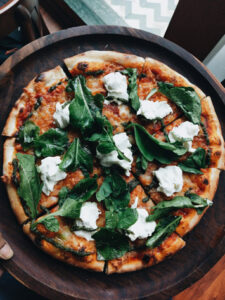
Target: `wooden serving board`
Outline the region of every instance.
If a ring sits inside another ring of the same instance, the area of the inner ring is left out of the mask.
[[[111,275],[99,274],[68,266],[50,257],[38,249],[23,233],[12,212],[3,184],[0,185],[1,194],[0,203],[0,230],[11,245],[15,253],[13,260],[1,263],[12,275],[25,285],[43,296],[53,299],[136,299],[165,299],[176,294],[203,276],[224,253],[225,245],[225,207],[224,203],[225,185],[225,172],[222,172],[218,189],[214,200],[214,204],[206,213],[198,226],[184,238],[187,243],[186,247],[171,258],[153,267],[132,273]],[[0,68],[0,128],[1,132],[8,115],[14,103],[21,93],[24,86],[35,76],[39,73],[54,67],[59,64],[63,66],[63,58],[91,49],[106,50],[114,50],[139,55],[143,57],[149,56],[160,60],[176,70],[198,86],[207,94],[211,96],[224,132],[225,132],[225,96],[224,89],[199,61],[186,51],[167,40],[143,31],[122,27],[98,26],[82,26],[84,27],[71,28],[39,39],[24,47],[8,59]],[[5,139],[1,138],[1,149]]]

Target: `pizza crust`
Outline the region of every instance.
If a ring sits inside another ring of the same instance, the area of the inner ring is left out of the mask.
[[[30,81],[26,87],[25,86],[24,91],[16,102],[10,113],[5,126],[1,135],[11,137],[15,135],[16,134],[18,130],[17,125],[17,118],[19,114],[19,112],[23,109],[25,109],[27,103],[29,103],[30,96],[35,94],[35,86],[36,86],[38,82],[43,82],[46,87],[48,87],[52,86],[61,80],[67,78],[67,77],[63,70],[60,66],[57,66],[57,67],[48,71],[46,71],[40,74]]]
[[[195,85],[191,83],[188,79],[174,70],[163,63],[157,60],[148,57],[147,59],[146,57],[146,62],[148,63],[150,68],[152,72],[156,77],[157,80],[157,75],[161,80],[171,82],[169,83],[174,83],[175,86],[188,86],[193,87],[198,95],[199,95],[200,99],[202,99],[206,96],[204,92],[199,88]]]
[[[7,192],[9,199],[11,207],[17,219],[20,224],[24,223],[28,218],[28,216],[26,215],[20,200],[20,198],[17,192],[17,190],[13,183],[11,182],[12,168],[12,164],[11,166],[12,160],[16,157],[15,144],[15,138],[9,138],[5,141],[4,146],[3,167],[3,179],[5,183]]]
[[[69,252],[64,251],[56,247],[52,244],[45,240],[39,240],[37,244],[36,239],[36,235],[31,232],[30,229],[30,223],[28,223],[23,226],[23,230],[24,232],[35,244],[37,246],[42,250],[51,256],[59,260],[71,265],[85,269],[86,269],[97,272],[103,272],[105,264],[105,261],[98,261],[96,251],[95,244],[93,241],[89,242],[84,239],[74,235],[73,233],[73,239],[75,239],[80,248],[82,246],[86,250],[91,252],[93,251],[94,253],[90,255],[84,257],[80,257],[73,254]]]
[[[176,234],[172,233],[159,247],[152,249],[148,249],[137,251],[133,251],[126,253],[123,257],[109,261],[108,260],[106,271],[107,274],[118,273],[130,272],[134,271],[154,265],[164,260],[166,257],[174,255],[174,254],[185,246],[185,241]]]

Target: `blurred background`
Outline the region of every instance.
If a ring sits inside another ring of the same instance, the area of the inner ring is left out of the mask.
[[[44,35],[74,26],[89,25],[113,25],[126,26],[144,30],[168,39],[178,44],[193,54],[208,67],[218,80],[225,86],[225,0],[126,0],[30,0],[0,0],[0,65],[11,55],[26,44]],[[202,300],[225,300],[225,278],[224,274],[225,258],[222,258],[209,273],[204,276],[201,280],[180,294],[173,298],[173,300]],[[25,288],[7,273],[0,270],[0,300],[18,299],[18,294],[21,299],[44,299]]]

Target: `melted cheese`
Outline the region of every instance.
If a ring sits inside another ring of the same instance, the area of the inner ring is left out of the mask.
[[[169,104],[165,101],[157,101],[155,102],[147,100],[140,100],[140,107],[138,111],[137,110],[137,115],[142,115],[147,119],[152,120],[157,119],[161,119],[173,112],[173,111]]]
[[[53,118],[57,126],[61,128],[64,128],[68,126],[70,120],[69,113],[69,105],[64,103],[63,104],[57,103],[56,106],[56,110],[54,114],[53,113]]]

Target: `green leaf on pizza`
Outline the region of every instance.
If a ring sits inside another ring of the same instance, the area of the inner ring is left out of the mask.
[[[54,221],[58,219],[52,217],[59,216],[74,219],[79,218],[80,214],[81,207],[83,203],[91,198],[96,192],[98,187],[96,177],[88,178],[82,179],[79,183],[74,186],[72,190],[68,191],[64,190],[62,191],[60,196],[63,200],[58,210],[43,217],[34,224],[35,227],[38,223],[47,224],[48,230],[52,231],[56,230],[56,221]]]
[[[195,124],[200,124],[201,110],[201,103],[200,99],[198,95],[192,87],[175,87],[173,84],[165,82],[158,82],[159,91],[163,94],[165,95],[179,107],[190,121]]]
[[[97,251],[97,259],[100,260],[110,260],[121,257],[122,256],[127,252],[130,250],[129,242],[127,237],[126,237],[122,234],[111,229],[106,228],[102,228],[91,237],[95,240]]]
[[[134,129],[135,140],[138,148],[141,153],[147,161],[151,161],[156,160],[162,164],[166,164],[170,163],[187,152],[187,149],[183,147],[182,143],[177,142],[175,143],[169,143],[163,142],[157,139],[152,135],[151,135],[146,131],[144,127],[136,123],[131,123],[130,126],[132,126]]]
[[[128,186],[124,179],[119,175],[119,174],[115,173],[114,174],[108,175],[103,182],[99,190],[96,194],[96,197],[99,202],[104,201],[105,205],[108,210],[115,210],[122,209],[128,206],[130,199],[130,195]]]
[[[178,209],[187,208],[193,208],[197,210],[198,214],[201,214],[203,210],[207,207],[212,205],[212,202],[199,196],[198,195],[193,193],[188,193],[190,194],[186,194],[186,196],[177,196],[175,197],[171,200],[163,201],[157,204],[156,206],[152,207],[152,213],[147,217],[146,221],[150,221],[149,222],[160,219],[160,218],[164,217],[169,214],[169,213]]]
[[[87,149],[87,148],[81,146],[80,139],[76,137],[69,147],[67,151],[64,155],[62,161],[59,166],[61,170],[68,172],[73,172],[78,168],[85,168],[88,172],[92,172],[93,170],[93,159],[91,154]]]
[[[137,80],[137,69],[133,68],[128,68],[125,70],[121,71],[121,73],[128,76],[128,90],[130,106],[137,112],[140,107],[140,103],[138,95]]]
[[[185,172],[196,174],[203,174],[203,172],[199,169],[202,168],[206,168],[206,151],[202,148],[197,148],[193,154],[191,155],[185,160],[178,164],[179,167]]]
[[[25,210],[29,212],[29,216],[34,219],[37,215],[37,206],[41,196],[42,187],[37,170],[36,166],[35,165],[35,160],[34,156],[26,154],[18,153],[17,152],[16,156],[18,160],[18,163],[20,179],[19,183],[18,192],[19,195],[23,200],[27,209]]]
[[[115,229],[126,229],[128,228],[136,222],[138,218],[137,210],[128,207],[117,211],[106,211],[105,215],[106,221],[106,228]]]
[[[39,127],[35,125],[32,121],[26,121],[20,128],[18,136],[18,140],[19,142],[22,146],[25,151],[29,149],[29,148],[33,146],[35,140],[38,138],[40,129],[39,128]]]
[[[69,107],[70,115],[70,123],[73,128],[80,130],[84,134],[88,133],[93,132],[96,126],[96,116],[97,112],[101,112],[102,107],[104,99],[104,96],[99,94],[93,96],[91,92],[86,85],[85,78],[80,75],[73,79],[70,83],[70,88],[74,90],[75,96],[71,103]]]
[[[179,215],[179,217],[175,216],[168,216],[168,217],[161,219],[160,220],[157,225],[155,230],[152,236],[147,240],[146,245],[148,247],[152,249],[161,245],[165,239],[173,233],[176,229],[180,222],[181,218]]]
[[[66,132],[62,130],[57,128],[58,129],[51,128],[43,134],[38,137],[34,142],[35,155],[38,157],[43,157],[54,156],[62,154],[65,150],[68,144],[68,137]]]

